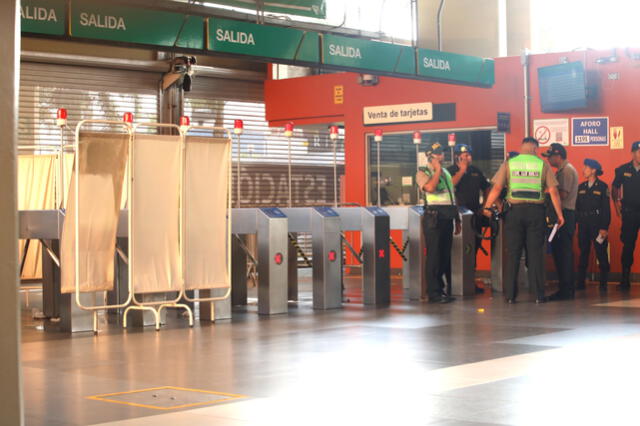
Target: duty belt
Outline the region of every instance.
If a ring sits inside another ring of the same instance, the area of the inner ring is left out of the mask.
[[[591,211],[580,211],[576,212],[576,215],[581,218],[596,216],[597,216],[601,213],[600,212],[599,210],[595,210]]]

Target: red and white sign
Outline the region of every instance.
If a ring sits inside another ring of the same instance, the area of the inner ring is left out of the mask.
[[[541,146],[547,146],[553,143],[558,143],[565,146],[569,145],[570,140],[569,123],[569,118],[564,119],[550,119],[534,120],[533,125],[533,137],[537,139]]]

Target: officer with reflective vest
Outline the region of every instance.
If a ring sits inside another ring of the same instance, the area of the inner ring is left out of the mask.
[[[631,150],[632,154],[632,160],[628,163],[622,165],[615,170],[615,176],[612,186],[612,195],[617,215],[622,217],[621,239],[623,246],[621,259],[622,267],[622,277],[620,283],[620,290],[626,290],[630,288],[630,273],[634,258],[634,253],[638,232],[640,229],[640,141],[637,141],[632,144]]]
[[[430,303],[448,303],[454,300],[445,289],[451,289],[451,254],[455,221],[455,232],[460,233],[460,219],[454,196],[454,187],[450,173],[441,165],[444,160],[443,148],[440,143],[427,144],[425,152],[427,156],[427,167],[421,168],[416,175],[416,181],[420,188],[424,192],[425,212],[423,216],[423,230],[427,252],[426,259],[426,271],[428,299]],[[448,285],[445,287],[445,277]]]
[[[600,291],[606,291],[610,266],[608,255],[608,230],[610,222],[610,201],[608,185],[598,178],[603,174],[602,168],[599,162],[593,159],[585,159],[583,173],[586,180],[579,185],[576,206],[576,217],[578,225],[578,238],[580,254],[576,286],[578,290],[585,289],[586,274],[591,247],[593,243],[600,270]]]
[[[564,224],[557,180],[550,166],[535,154],[539,144],[535,138],[528,137],[523,139],[519,155],[514,157],[503,163],[493,179],[493,186],[485,202],[485,216],[491,216],[490,210],[500,195],[503,188],[507,188],[506,202],[509,205],[504,214],[504,224],[506,256],[504,292],[507,303],[515,303],[518,294],[517,281],[519,267],[522,254],[525,247],[528,258],[528,277],[529,285],[536,290],[536,303],[544,303],[546,299],[544,292],[544,245],[546,232],[545,191],[549,192],[560,227]]]

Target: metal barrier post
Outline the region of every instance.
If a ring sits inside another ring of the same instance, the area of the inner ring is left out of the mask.
[[[426,284],[425,263],[424,259],[426,250],[422,226],[422,217],[424,213],[424,206],[412,206],[409,210],[408,226],[409,242],[408,252],[409,286],[409,298],[414,301],[426,297]]]
[[[362,219],[362,233],[364,262],[363,267],[363,297],[365,305],[386,306],[390,305],[390,269],[389,242],[390,234],[389,230],[390,226],[389,216],[384,210],[379,207],[367,207],[361,209]]]
[[[341,250],[340,218],[334,210],[329,208],[313,208],[311,215],[311,224],[313,259],[313,308],[320,310],[333,309],[342,307],[341,292],[342,255]]]
[[[461,225],[462,229],[459,235],[454,236],[453,243],[451,260],[452,274],[451,291],[452,295],[461,296],[475,295],[475,241],[476,235],[472,225],[472,219],[474,215],[470,210],[464,210],[461,214]]]

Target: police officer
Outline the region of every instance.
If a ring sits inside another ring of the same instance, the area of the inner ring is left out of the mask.
[[[473,159],[471,147],[465,144],[457,144],[454,149],[455,163],[447,168],[452,177],[452,181],[455,187],[455,195],[457,204],[459,207],[467,209],[478,214],[481,210],[480,196],[483,195],[485,199],[490,187],[488,179],[484,176],[483,172],[472,164]],[[481,235],[483,226],[487,223],[484,216],[476,216],[474,223],[475,230],[477,235]],[[476,236],[475,243],[475,253],[474,262],[477,257],[477,253],[481,246],[482,240],[479,236]],[[476,292],[483,292],[482,288],[476,287]]]
[[[442,165],[444,158],[443,148],[440,143],[427,144],[425,152],[428,160],[427,167],[421,168],[416,175],[416,182],[424,193],[425,205],[425,212],[423,216],[423,230],[427,252],[426,263],[427,290],[429,303],[448,303],[454,300],[445,290],[445,276],[450,289],[451,281],[451,254],[455,221],[456,234],[460,231],[460,219],[455,202],[453,181],[449,172]]]
[[[622,277],[620,283],[620,290],[626,290],[630,288],[630,272],[633,262],[635,246],[638,232],[640,228],[640,141],[637,141],[632,144],[631,150],[632,154],[632,160],[628,163],[622,165],[615,170],[615,176],[612,186],[612,195],[617,215],[622,217],[621,239],[623,246],[621,259],[622,267]]]
[[[525,247],[528,258],[528,279],[531,286],[536,289],[537,296],[536,303],[545,303],[543,272],[544,268],[544,244],[546,228],[546,220],[544,202],[546,189],[550,194],[554,209],[557,214],[559,227],[564,224],[560,198],[557,187],[558,183],[551,168],[535,154],[539,144],[535,138],[528,137],[523,139],[519,155],[514,157],[503,163],[493,179],[493,186],[485,202],[485,215],[490,216],[489,210],[500,195],[503,188],[507,188],[507,202],[509,206],[504,216],[504,226],[506,251],[505,294],[507,303],[515,303],[518,291],[517,284],[518,271],[523,250]]]
[[[585,159],[583,173],[586,180],[579,185],[576,206],[576,215],[578,226],[578,236],[580,255],[576,286],[578,290],[585,288],[586,271],[592,243],[594,246],[600,269],[600,291],[606,291],[610,267],[607,248],[608,244],[608,230],[610,222],[610,202],[608,185],[598,178],[603,174],[602,168],[599,162],[593,159]]]
[[[550,296],[549,300],[562,300],[575,298],[574,258],[573,253],[573,240],[575,232],[575,208],[578,190],[579,180],[577,172],[567,159],[567,152],[564,146],[558,143],[552,143],[549,149],[541,155],[547,158],[550,165],[556,169],[556,179],[558,183],[558,190],[561,200],[563,216],[565,220],[564,226],[558,230],[551,243],[553,258],[558,276],[559,286],[558,291]]]

